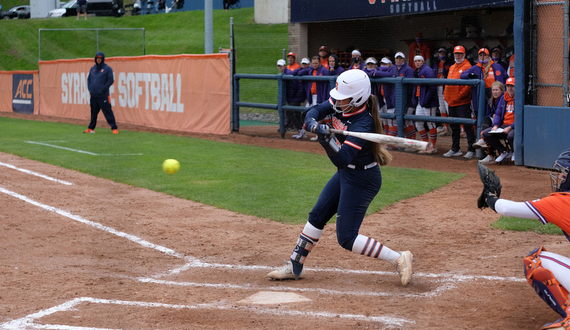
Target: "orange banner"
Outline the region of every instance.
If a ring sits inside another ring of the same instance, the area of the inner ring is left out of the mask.
[[[29,114],[37,114],[39,107],[39,92],[38,83],[39,85],[38,71],[0,71],[0,112],[15,112]]]
[[[120,130],[120,122],[158,128],[203,133],[230,134],[230,115],[231,101],[229,60],[227,54],[210,54],[208,55],[193,55],[122,57],[106,58],[105,62],[113,69],[115,80],[110,89],[111,104]],[[45,115],[90,120],[89,94],[87,87],[87,78],[89,70],[94,64],[94,59],[71,60],[39,61],[41,114]],[[104,118],[101,112],[99,118]]]

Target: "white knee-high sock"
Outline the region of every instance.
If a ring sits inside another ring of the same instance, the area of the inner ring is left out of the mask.
[[[392,250],[378,242],[374,239],[359,234],[356,239],[351,250],[355,253],[365,255],[370,257],[377,258],[388,261],[393,263],[400,257],[400,253]]]

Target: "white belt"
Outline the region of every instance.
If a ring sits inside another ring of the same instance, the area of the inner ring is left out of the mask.
[[[347,168],[356,169],[366,170],[370,168],[375,167],[377,164],[377,162],[373,162],[367,165],[362,166],[362,165],[357,166],[353,164],[351,164],[347,165]]]

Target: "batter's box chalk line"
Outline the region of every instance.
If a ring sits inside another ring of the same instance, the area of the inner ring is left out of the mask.
[[[0,161],[0,166],[4,166],[24,173],[32,175],[51,181],[66,185],[73,185],[73,183],[66,181],[47,176],[40,173],[17,167],[13,165],[1,162]]]
[[[194,268],[222,268],[242,271],[246,270],[255,271],[273,269],[273,267],[265,266],[258,266],[236,265],[202,262],[197,258],[179,253],[169,248],[155,244],[138,237],[86,219],[78,215],[44,204],[12,191],[0,187],[0,193],[4,193],[41,208],[117,236],[138,244],[146,248],[153,249],[170,256],[185,260],[186,264],[162,274],[156,275],[150,278],[137,279],[142,282],[187,286],[217,288],[225,288],[229,287],[237,289],[258,290],[283,290],[315,292],[338,295],[343,294],[388,296],[419,297],[433,297],[453,288],[460,282],[481,280],[498,281],[524,281],[523,279],[488,276],[471,276],[451,274],[429,274],[417,273],[413,275],[417,277],[436,278],[435,283],[442,284],[434,290],[422,293],[409,293],[405,292],[394,293],[359,291],[350,292],[315,288],[299,288],[275,286],[259,287],[252,287],[248,285],[218,284],[165,281],[158,278],[175,274]],[[308,268],[307,270],[318,272],[330,272],[362,274],[371,274],[385,276],[396,276],[393,272],[350,270],[334,268]]]
[[[119,305],[124,306],[144,308],[161,308],[181,310],[213,310],[252,313],[260,315],[270,315],[284,317],[300,317],[353,320],[362,322],[381,323],[387,325],[401,327],[410,324],[415,324],[415,321],[400,318],[385,316],[370,316],[354,314],[344,314],[324,312],[299,311],[282,309],[266,308],[236,305],[225,301],[221,301],[203,304],[191,305],[184,305],[146,302],[100,299],[88,297],[81,297],[69,301],[54,307],[31,314],[25,317],[7,322],[0,325],[0,329],[8,330],[39,329],[78,330],[119,330],[117,329],[73,326],[63,325],[37,324],[35,322],[43,317],[51,315],[60,312],[64,312],[79,309],[81,303]]]

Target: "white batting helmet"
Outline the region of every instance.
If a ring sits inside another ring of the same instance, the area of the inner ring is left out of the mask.
[[[345,112],[350,111],[353,107],[358,108],[365,104],[371,94],[371,84],[368,75],[362,70],[355,69],[345,71],[339,75],[336,81],[336,87],[330,91],[330,96],[337,101],[339,100],[352,99],[348,105],[341,107],[337,106],[336,101],[334,108],[336,112]]]

